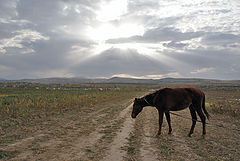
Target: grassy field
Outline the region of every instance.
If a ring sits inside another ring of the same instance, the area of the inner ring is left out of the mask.
[[[81,110],[83,106],[91,107],[107,102],[122,99],[130,98],[136,94],[145,89],[138,89],[131,87],[124,87],[121,89],[102,89],[104,88],[98,89],[99,88],[93,89],[67,90],[55,90],[39,89],[41,90],[33,89],[0,89],[0,124],[2,128],[17,124],[21,123],[23,121],[29,121],[36,118],[48,117],[49,115],[66,113],[66,111],[73,110]]]
[[[234,118],[238,118],[239,120],[240,114],[240,91],[238,90],[231,90],[227,91],[221,90],[215,90],[211,91],[208,91],[207,93],[208,99],[208,103],[207,105],[212,112],[212,113],[216,114],[220,114],[228,116]]]
[[[238,131],[231,130],[213,126],[207,126],[207,134],[204,140],[201,136],[201,124],[198,123],[192,138],[186,137],[191,125],[192,121],[172,116],[173,135],[167,135],[167,125],[165,119],[163,125],[163,133],[161,137],[156,139],[152,137],[156,134],[158,126],[158,115],[156,109],[147,106],[139,115],[136,120],[130,118],[131,104],[134,97],[138,97],[147,93],[151,90],[163,87],[194,86],[203,90],[206,95],[206,107],[212,117],[210,123],[223,125],[232,129],[240,129],[240,84],[222,83],[215,84],[211,83],[196,83],[192,84],[184,83],[171,83],[167,84],[132,84],[128,85],[124,84],[98,85],[84,85],[84,88],[55,89],[0,89],[0,160],[92,160],[141,160],[139,161],[150,160],[240,160],[240,135]],[[190,118],[190,112],[187,109],[178,113]]]

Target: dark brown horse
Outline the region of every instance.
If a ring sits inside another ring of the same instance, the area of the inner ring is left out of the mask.
[[[131,113],[132,118],[136,118],[137,115],[142,111],[143,107],[148,106],[152,106],[157,108],[159,115],[159,130],[157,134],[158,137],[161,133],[161,128],[163,120],[163,119],[164,112],[168,123],[169,129],[169,134],[171,134],[172,130],[170,120],[170,115],[169,111],[175,111],[182,110],[188,107],[189,107],[192,118],[192,125],[190,131],[188,135],[190,137],[194,130],[197,118],[196,112],[197,112],[201,119],[203,128],[203,133],[202,131],[203,137],[206,133],[205,125],[206,123],[206,119],[205,114],[209,120],[209,115],[205,108],[205,94],[200,90],[196,88],[192,87],[185,87],[183,88],[162,88],[156,91],[141,98],[135,98],[133,106],[132,115]],[[204,111],[205,115],[203,113]]]

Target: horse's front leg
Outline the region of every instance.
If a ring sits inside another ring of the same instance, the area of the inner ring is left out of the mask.
[[[172,130],[171,125],[170,113],[169,112],[165,112],[166,119],[169,127],[169,131],[168,134],[171,134]]]
[[[158,110],[159,116],[159,129],[157,135],[157,136],[161,135],[161,129],[163,121],[163,116],[164,112],[162,110]]]

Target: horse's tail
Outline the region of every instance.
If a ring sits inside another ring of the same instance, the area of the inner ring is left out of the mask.
[[[204,112],[207,117],[208,121],[210,118],[210,116],[206,110],[205,105],[205,94],[203,97],[202,108]]]

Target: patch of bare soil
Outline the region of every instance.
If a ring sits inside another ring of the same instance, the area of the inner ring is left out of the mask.
[[[110,148],[107,154],[103,159],[103,161],[120,161],[124,159],[122,158],[126,155],[126,151],[120,148],[122,148],[128,142],[127,138],[129,137],[130,133],[134,128],[133,126],[134,124],[134,120],[129,117],[130,116],[129,111],[131,110],[132,104],[131,104],[119,114],[120,119],[121,118],[126,117],[122,127],[117,131],[117,135],[115,136],[113,141],[110,145]]]
[[[143,135],[143,136],[141,140],[141,145],[140,152],[141,160],[144,161],[156,161],[157,159],[157,155],[156,148],[154,148],[153,144],[156,139],[155,137],[154,139],[155,132],[154,127],[153,129],[151,125],[152,123],[152,118],[151,120],[153,109],[151,108],[147,108],[144,112],[143,114],[145,118],[142,127],[143,125],[143,131],[142,129]]]

